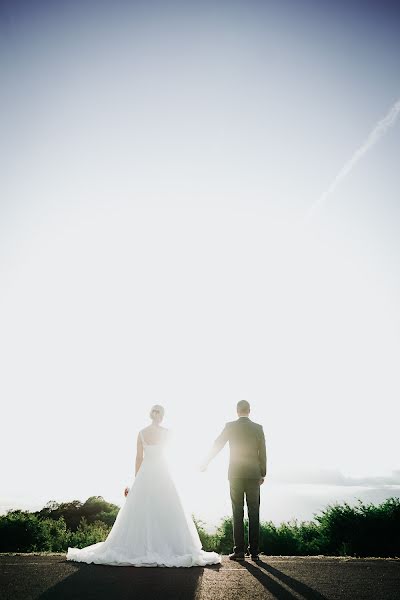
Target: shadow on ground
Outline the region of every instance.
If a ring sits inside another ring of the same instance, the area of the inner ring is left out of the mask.
[[[298,599],[298,593],[306,600],[327,600],[326,597],[302,582],[287,575],[264,561],[260,560],[253,564],[248,562],[243,563],[246,568],[263,586],[263,587],[275,597],[281,600],[289,600]]]
[[[38,596],[41,600],[60,600],[78,598],[77,591],[79,591],[79,597],[86,600],[113,599],[118,600],[147,598],[152,599],[161,598],[165,600],[195,600],[198,595],[204,568],[200,567],[194,567],[189,569],[181,568],[155,568],[137,569],[133,567],[121,567],[87,564],[74,564],[75,571]]]

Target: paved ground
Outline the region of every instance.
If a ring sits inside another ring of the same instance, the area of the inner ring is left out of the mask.
[[[66,561],[65,556],[60,554],[42,555],[29,554],[21,555],[2,554],[0,558],[0,600],[34,600],[41,599],[62,600],[67,599],[104,600],[265,600],[275,598],[285,600],[336,599],[363,600],[400,600],[400,559],[358,559],[315,557],[263,557],[257,565],[249,560],[244,563],[233,563],[224,556],[222,565],[203,568],[144,568],[91,565]]]

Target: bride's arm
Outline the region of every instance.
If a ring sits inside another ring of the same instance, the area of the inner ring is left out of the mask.
[[[135,478],[139,470],[143,460],[143,446],[141,438],[140,433],[138,434],[137,443],[137,450],[135,468]]]
[[[137,443],[137,449],[135,467],[135,478],[137,474],[137,473],[140,468],[141,464],[143,460],[143,446],[141,438],[140,433],[138,434]],[[127,497],[130,488],[127,486],[124,491],[124,496]]]

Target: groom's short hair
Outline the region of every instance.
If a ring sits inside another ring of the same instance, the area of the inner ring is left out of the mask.
[[[250,405],[248,401],[246,400],[240,400],[237,404],[237,412],[240,413],[249,413],[250,411]]]

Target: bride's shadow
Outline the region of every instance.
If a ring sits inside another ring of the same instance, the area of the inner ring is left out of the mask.
[[[181,598],[189,600],[195,599],[198,594],[204,567],[180,568],[169,568],[151,567],[141,568],[125,566],[113,566],[78,563],[74,572],[45,591],[38,597],[42,600],[70,600],[74,599],[97,600],[134,600],[152,600],[159,598],[166,600],[177,600]]]

